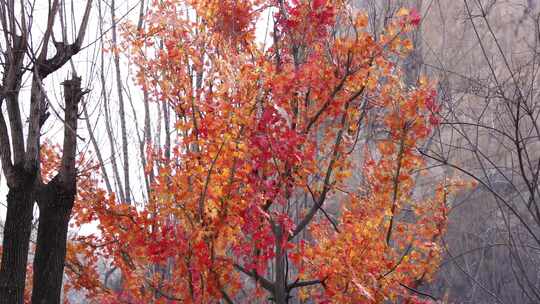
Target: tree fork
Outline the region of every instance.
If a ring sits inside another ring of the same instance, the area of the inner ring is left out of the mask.
[[[81,79],[75,76],[70,80],[63,82],[65,94],[65,118],[63,152],[59,173],[46,185],[40,191],[37,200],[40,211],[40,216],[34,265],[32,304],[47,304],[60,303],[63,274],[65,262],[68,227],[71,212],[74,204],[76,192],[76,167],[75,161],[76,155],[78,107],[84,93],[81,87]]]

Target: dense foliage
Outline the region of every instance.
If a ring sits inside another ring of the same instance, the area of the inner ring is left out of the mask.
[[[176,113],[174,149],[170,158],[158,149],[148,151],[146,174],[157,172],[149,200],[143,207],[120,203],[98,188],[99,182],[91,173],[78,183],[87,182],[78,197],[73,225],[98,222],[97,233],[73,240],[68,251],[68,288],[86,288],[90,300],[97,303],[170,303],[249,302],[267,298],[285,304],[291,296],[323,303],[378,303],[388,300],[422,301],[416,286],[431,278],[440,260],[439,240],[446,227],[448,195],[461,185],[444,179],[436,186],[419,191],[416,182],[426,164],[416,149],[427,140],[438,121],[436,94],[427,80],[421,79],[415,87],[405,87],[399,65],[412,46],[406,34],[421,21],[416,11],[402,8],[378,38],[367,32],[368,16],[352,8],[347,1],[209,0],[167,0],[156,3],[146,18],[145,30],[126,27],[127,53],[138,68],[137,81],[156,103],[164,103]],[[96,268],[100,257],[122,272],[121,292],[112,291],[102,284]],[[256,22],[269,14],[273,21],[263,44],[256,36]]]

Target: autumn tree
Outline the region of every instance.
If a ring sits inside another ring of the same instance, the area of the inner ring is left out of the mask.
[[[412,302],[431,298],[416,288],[425,281],[430,280],[440,260],[439,240],[445,230],[448,197],[460,184],[443,179],[426,194],[415,192],[416,180],[426,164],[416,148],[430,136],[432,127],[438,124],[438,104],[431,84],[423,77],[412,86],[405,86],[399,62],[411,51],[412,45],[405,35],[421,21],[416,10],[400,9],[379,36],[372,35],[366,29],[368,18],[364,12],[354,10],[348,1],[266,1],[168,0],[155,3],[145,20],[147,26],[127,27],[125,34],[131,59],[138,67],[137,80],[151,101],[164,105],[175,114],[174,145],[170,155],[159,149],[148,151],[146,172],[154,177],[149,198],[143,209],[115,202],[115,197],[96,199],[87,213],[75,215],[78,222],[90,219],[99,221],[99,233],[79,240],[77,244],[86,244],[87,256],[101,254],[122,272],[122,293],[102,292],[93,284],[96,280],[71,273],[76,288],[88,288],[95,300],[137,303],[176,301],[190,303],[257,301],[264,298],[276,303],[288,303],[294,298],[340,303],[376,303],[401,299]],[[272,21],[264,40],[268,45],[257,40],[256,22],[266,16]],[[87,259],[86,267],[92,267],[92,259]]]

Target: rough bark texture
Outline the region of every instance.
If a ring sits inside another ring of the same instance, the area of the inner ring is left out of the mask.
[[[289,302],[289,296],[287,288],[287,280],[286,257],[286,253],[283,249],[282,245],[283,233],[283,226],[278,226],[274,228],[274,232],[276,240],[275,261],[275,276],[274,291],[275,303],[280,304],[285,304]]]
[[[20,167],[16,167],[15,172],[17,181],[16,186],[10,188],[7,197],[7,212],[6,221],[4,226],[3,251],[2,261],[0,271],[0,304],[14,304],[23,303],[24,299],[24,288],[25,284],[32,216],[33,206],[33,193],[35,174],[30,174],[26,172]]]
[[[28,257],[29,240],[30,236],[33,204],[30,196],[34,177],[30,174],[26,174],[23,164],[24,150],[21,122],[18,105],[18,95],[23,77],[19,72],[23,64],[25,53],[27,49],[26,39],[24,35],[12,35],[13,43],[9,46],[10,50],[4,54],[5,67],[3,71],[0,98],[0,102],[5,102],[9,117],[9,122],[7,122],[0,110],[0,154],[2,161],[2,169],[9,188],[7,199],[7,212],[4,227],[2,250],[2,260],[0,268],[0,304],[16,304],[23,303],[24,297],[24,287],[26,276],[26,265]],[[0,16],[2,23],[6,23],[6,16]],[[4,10],[4,2],[0,7]],[[8,133],[8,124],[10,128]]]
[[[71,211],[74,204],[76,189],[76,138],[78,105],[83,95],[80,78],[74,77],[73,79],[64,82],[65,92],[65,119],[63,152],[61,166],[58,175],[50,182],[42,188],[37,199],[40,210],[40,215],[34,264],[34,276],[33,281],[32,304],[47,304],[60,303],[64,267],[66,252],[66,246],[68,227]]]
[[[8,115],[8,120],[0,109],[0,157],[2,168],[9,190],[7,201],[7,213],[3,237],[2,259],[0,271],[0,304],[22,304],[24,300],[24,292],[32,221],[33,205],[42,189],[39,174],[40,162],[39,158],[41,129],[49,114],[47,110],[49,101],[43,86],[43,80],[66,64],[72,57],[80,51],[89,19],[93,0],[87,0],[85,10],[74,42],[57,41],[53,38],[58,19],[56,17],[60,9],[63,9],[64,1],[52,0],[49,3],[46,23],[44,27],[39,27],[39,33],[32,31],[34,6],[29,2],[0,1],[0,27],[3,34],[2,47],[3,58],[1,66],[2,72],[0,88],[0,105],[5,104]],[[19,98],[22,80],[31,75],[30,110],[27,111],[25,106]],[[40,41],[35,49],[28,41]],[[42,210],[42,214],[47,214],[48,210]],[[62,228],[51,225],[51,229]],[[66,176],[60,175],[62,182]],[[26,144],[23,138],[27,135]],[[65,25],[60,21],[60,27]],[[74,152],[76,142],[72,148]],[[74,176],[65,179],[74,179]],[[70,130],[76,130],[76,126]],[[76,137],[74,131],[72,137]],[[50,301],[45,303],[56,303]]]
[[[33,282],[32,303],[37,304],[47,304],[60,303],[65,255],[66,257],[66,244],[69,218],[74,201],[74,191],[64,188],[58,179],[53,179],[40,194],[39,204],[40,210],[40,217],[34,263],[34,275]]]

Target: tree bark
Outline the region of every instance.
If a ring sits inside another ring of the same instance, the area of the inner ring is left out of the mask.
[[[286,255],[286,250],[282,247],[283,233],[283,225],[278,225],[273,227],[276,240],[275,243],[276,248],[275,249],[276,258],[275,256],[275,272],[274,295],[274,302],[277,304],[285,304],[289,303],[289,294],[287,288],[287,278]]]
[[[112,168],[112,173],[113,181],[115,184],[116,193],[119,197],[121,202],[125,202],[124,188],[121,179],[118,167],[117,160],[117,147],[115,143],[110,112],[109,97],[107,90],[105,71],[105,51],[102,47],[100,55],[100,72],[101,92],[103,100],[104,116],[104,120],[106,132],[111,152],[110,160]],[[100,37],[103,37],[106,33],[104,29],[105,20],[102,11],[101,1],[98,1],[98,20]]]
[[[48,102],[42,84],[43,79],[60,68],[80,51],[90,15],[92,0],[88,0],[75,42],[71,44],[52,40],[56,15],[63,2],[58,0],[50,0],[47,21],[43,34],[35,37],[31,34],[32,18],[35,7],[22,1],[18,6],[12,1],[0,1],[0,26],[4,35],[5,48],[0,89],[0,106],[5,100],[9,119],[7,123],[0,109],[0,159],[2,163],[2,169],[8,185],[7,212],[3,238],[2,259],[0,270],[0,304],[22,304],[24,300],[24,293],[30,236],[31,235],[33,206],[41,182],[38,178],[40,163],[39,159],[41,128],[48,115],[47,110]],[[29,73],[33,74],[30,101],[30,111],[26,119],[27,127],[25,131],[19,98],[22,80]],[[28,45],[29,37],[39,38],[40,42],[37,50]],[[51,45],[54,45],[56,51],[52,57],[47,56],[51,53]],[[25,58],[30,59],[31,65],[27,67]],[[26,146],[24,142],[24,134],[27,136]]]
[[[55,178],[40,193],[40,197],[38,203],[40,210],[40,216],[35,256],[34,261],[34,270],[32,298],[32,304],[49,304],[60,303],[64,267],[66,252],[66,248],[68,225],[75,195],[73,189],[66,189],[61,183],[59,179]]]
[[[123,85],[121,79],[120,57],[116,49],[113,53],[114,64],[116,75],[116,84],[118,97],[119,111],[120,122],[122,142],[123,167],[124,181],[124,190],[125,202],[122,203],[131,204],[130,173],[128,143],[125,113],[125,105],[123,95]],[[116,9],[114,0],[112,0],[110,5],[111,9],[112,28],[112,44],[115,49],[117,48],[117,22],[115,14]]]
[[[34,264],[34,270],[32,300],[32,304],[49,304],[60,303],[64,267],[65,261],[68,226],[71,212],[74,204],[76,192],[76,158],[78,106],[83,95],[80,78],[75,77],[64,82],[65,100],[65,118],[63,152],[59,173],[46,185],[39,192],[37,202],[40,209],[40,215]]]
[[[15,186],[9,188],[7,199],[7,212],[6,221],[4,225],[3,252],[2,260],[0,270],[0,304],[22,304],[24,301],[24,292],[29,245],[32,224],[33,206],[33,190],[36,173],[32,174],[25,172],[21,165],[15,168],[15,178],[17,182]]]

